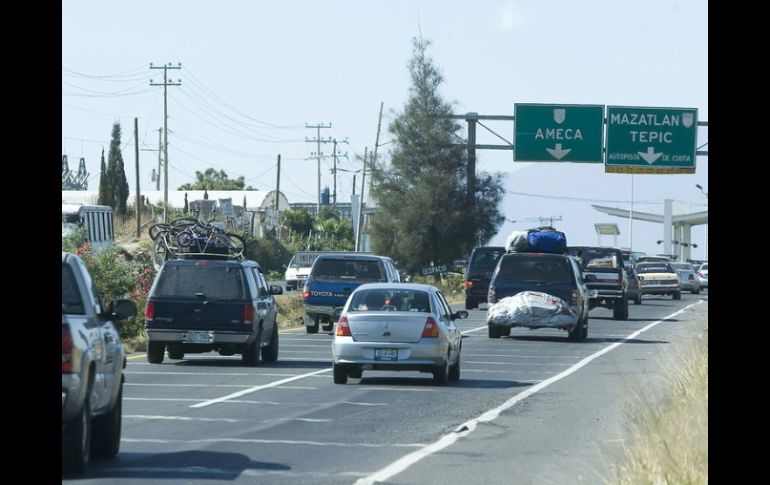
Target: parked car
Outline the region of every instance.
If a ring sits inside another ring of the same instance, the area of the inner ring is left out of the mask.
[[[678,275],[669,262],[642,262],[636,264],[635,269],[638,275],[644,294],[649,295],[672,295],[673,299],[677,300],[681,299],[681,288]]]
[[[480,303],[486,303],[490,280],[499,259],[506,251],[505,247],[495,246],[485,246],[474,248],[471,254],[467,268],[465,272],[465,309],[471,309],[478,308]]]
[[[704,263],[697,269],[697,274],[700,284],[702,288],[708,288],[708,263]]]
[[[680,286],[683,291],[689,291],[693,294],[699,294],[701,289],[700,282],[691,263],[682,263],[672,262],[671,265],[677,272],[680,282]]]
[[[334,383],[346,384],[348,377],[360,378],[364,370],[407,370],[433,373],[434,382],[442,386],[450,380],[459,380],[460,374],[462,342],[461,333],[453,321],[468,317],[468,311],[453,312],[441,292],[432,285],[408,283],[375,283],[360,285],[349,297],[336,324],[332,343],[333,373]]]
[[[149,294],[145,314],[145,328],[148,336],[147,359],[149,363],[158,364],[163,362],[166,349],[170,359],[183,359],[185,354],[216,351],[225,357],[239,352],[245,365],[257,365],[260,360],[273,363],[278,357],[278,328],[276,323],[277,309],[273,296],[283,293],[281,286],[268,285],[260,265],[253,261],[239,261],[223,259],[179,259],[166,261],[154,281]]]
[[[528,253],[507,253],[501,257],[490,283],[488,294],[488,302],[491,306],[504,298],[526,291],[542,292],[559,298],[569,305],[578,317],[577,324],[564,329],[568,331],[569,339],[576,341],[584,340],[588,334],[588,318],[589,304],[588,291],[582,278],[579,266],[574,257],[558,254]],[[489,338],[497,338],[508,335],[512,327],[490,324],[488,326]]]
[[[324,331],[331,331],[334,323],[339,317],[348,298],[355,288],[364,283],[383,282],[396,283],[400,282],[400,275],[391,258],[377,255],[351,252],[352,253],[328,253],[318,256],[312,267],[303,289],[304,322],[307,333],[313,334],[318,332],[319,326],[323,326]]]
[[[122,417],[122,393],[126,360],[126,352],[114,322],[135,316],[137,311],[134,302],[123,299],[113,300],[105,310],[87,268],[79,257],[62,251],[62,472],[78,472],[86,467],[91,456],[114,457],[119,453]]]

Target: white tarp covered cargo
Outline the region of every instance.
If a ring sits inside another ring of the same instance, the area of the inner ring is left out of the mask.
[[[578,317],[568,304],[558,297],[546,293],[531,291],[524,291],[513,296],[504,298],[489,308],[487,316],[487,324],[498,326],[520,326],[534,328],[542,327],[553,328],[570,328],[577,324]]]

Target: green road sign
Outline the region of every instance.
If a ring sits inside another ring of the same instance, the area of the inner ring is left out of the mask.
[[[620,173],[695,173],[697,133],[697,108],[653,108],[608,106],[607,121],[607,143],[605,172]]]
[[[603,116],[604,106],[598,105],[515,104],[514,153],[514,161],[545,162],[586,162],[601,163],[603,142]]]

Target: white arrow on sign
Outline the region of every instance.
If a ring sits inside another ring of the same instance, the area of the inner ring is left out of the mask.
[[[653,147],[648,147],[646,152],[638,152],[641,157],[649,164],[653,164],[663,153],[655,153]]]
[[[565,156],[572,150],[570,149],[562,149],[562,144],[556,143],[554,149],[546,148],[546,151],[558,160],[562,159]]]

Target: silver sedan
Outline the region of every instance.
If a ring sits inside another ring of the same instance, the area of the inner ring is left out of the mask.
[[[445,385],[449,380],[459,380],[462,342],[461,334],[454,321],[468,316],[468,311],[453,312],[438,288],[427,284],[381,283],[360,285],[349,297],[336,324],[332,342],[333,374],[335,384],[346,384],[349,377],[360,378],[364,370],[406,370],[432,373],[435,384]]]

